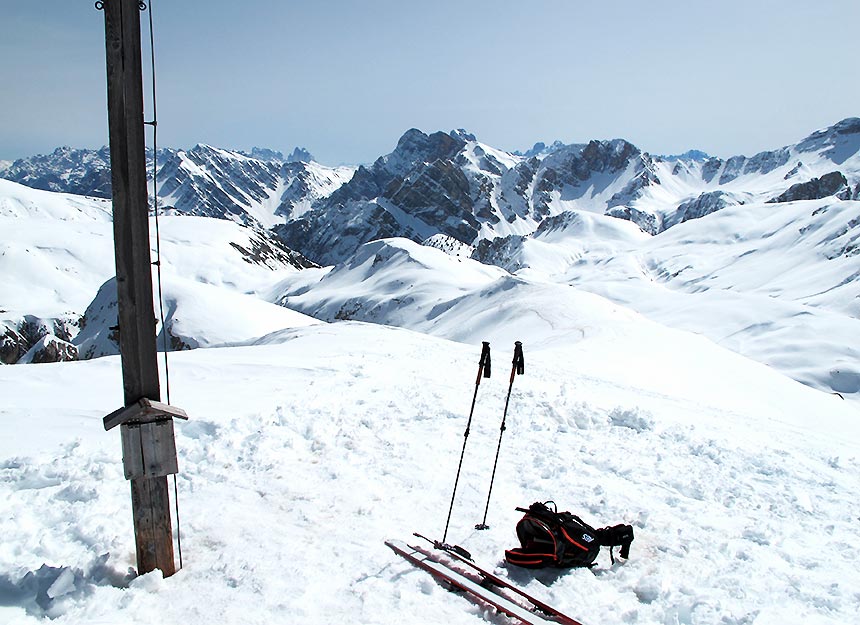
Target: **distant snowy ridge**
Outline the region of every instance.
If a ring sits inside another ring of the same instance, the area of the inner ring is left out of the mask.
[[[440,234],[470,246],[500,237],[526,235],[536,231],[543,220],[570,210],[594,212],[628,220],[651,235],[733,205],[772,200],[817,199],[835,195],[843,199],[860,198],[860,118],[849,118],[831,127],[816,132],[796,144],[749,157],[738,156],[725,160],[694,154],[666,159],[649,155],[623,139],[592,141],[586,144],[538,146],[531,157],[503,152],[481,143],[465,131],[425,134],[414,128],[403,135],[394,151],[359,169],[351,179],[327,197],[312,202],[311,210],[275,229],[289,244],[324,265],[346,260],[359,244],[379,238],[404,237],[419,242]],[[814,180],[841,180],[843,185],[815,185]]]
[[[214,217],[274,229],[290,246],[321,265],[345,261],[360,244],[380,238],[403,237],[420,242],[442,235],[464,246],[476,246],[483,240],[533,233],[543,220],[569,210],[591,211],[631,221],[650,235],[732,205],[771,200],[819,199],[833,194],[845,199],[860,198],[860,118],[849,118],[813,133],[792,145],[746,157],[715,158],[696,151],[669,157],[654,156],[622,139],[594,140],[580,144],[539,144],[524,154],[506,152],[486,145],[464,130],[426,134],[414,128],[403,134],[394,150],[367,166],[331,168],[313,162],[308,151],[297,149],[286,159],[278,152],[256,148],[247,154],[200,144],[189,150],[164,150],[159,153],[158,192],[161,208],[170,212]],[[27,184],[53,190],[106,196],[104,184],[109,184],[105,151],[79,151],[63,147],[50,156],[16,160],[0,175]],[[844,180],[844,184],[832,190],[834,180]]]
[[[189,150],[159,149],[156,173],[160,208],[185,214],[229,219],[243,224],[269,227],[303,211],[307,204],[330,193],[352,175],[353,167],[327,167],[313,161],[313,156],[303,148],[296,148],[286,159],[282,153],[256,147],[248,153],[199,144]],[[110,198],[111,179],[109,149],[90,150],[62,147],[47,155],[41,155],[16,160],[0,170],[0,177],[38,189],[105,198]],[[152,152],[147,150],[146,173],[152,194]]]
[[[312,161],[260,159],[198,143],[192,150],[177,152],[162,166],[157,175],[159,203],[160,208],[186,214],[227,219],[248,225],[259,225],[267,228],[301,214],[310,203],[333,192],[352,174],[353,169],[348,167],[328,168]]]

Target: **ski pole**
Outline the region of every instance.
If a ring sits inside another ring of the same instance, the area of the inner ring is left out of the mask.
[[[478,390],[482,377],[489,378],[491,373],[490,343],[485,341],[482,344],[482,349],[472,402],[465,431],[463,444],[450,505],[442,541],[444,543],[446,539],[458,483],[463,462],[466,445],[470,432],[470,427],[476,401]]]
[[[516,341],[515,343],[509,387],[507,394],[502,420],[500,428],[500,432],[491,479],[483,521],[475,526],[475,529],[480,530],[488,529],[489,527],[486,523],[487,515],[489,507],[491,494],[493,486],[503,434],[506,428],[506,417],[512,388],[514,379],[517,374],[522,375],[524,372],[524,359],[521,341]]]

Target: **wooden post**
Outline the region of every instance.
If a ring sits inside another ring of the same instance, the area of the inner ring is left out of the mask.
[[[96,5],[104,10],[106,45],[107,91],[117,289],[119,334],[125,405],[130,406],[143,398],[158,401],[160,396],[157,362],[156,331],[153,303],[146,178],[139,0],[104,0]],[[175,573],[167,475],[131,477],[132,504],[139,575],[159,568],[165,577]],[[121,427],[123,438],[131,436],[127,429],[135,426],[123,423]]]

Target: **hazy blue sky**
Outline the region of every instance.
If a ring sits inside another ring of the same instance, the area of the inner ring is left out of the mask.
[[[239,149],[261,146],[286,151],[301,144],[326,164],[365,162],[392,150],[401,134],[413,126],[426,132],[465,128],[490,145],[511,151],[558,139],[567,143],[622,136],[651,153],[673,153],[698,148],[719,156],[753,153],[795,142],[813,130],[860,113],[859,0],[586,1],[568,0],[363,0],[152,0],[155,20],[158,81],[159,144],[187,148],[199,142]],[[0,160],[47,152],[59,145],[97,147],[107,143],[103,14],[88,0],[2,1],[0,10]]]

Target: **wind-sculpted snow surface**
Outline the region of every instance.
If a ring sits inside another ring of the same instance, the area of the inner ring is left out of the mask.
[[[0,440],[0,621],[22,625],[41,623],[133,622],[147,614],[190,625],[292,622],[401,624],[404,619],[467,625],[504,620],[440,586],[382,545],[389,536],[409,540],[412,530],[438,537],[444,524],[481,346],[449,342],[394,328],[350,322],[280,331],[245,347],[176,353],[171,360],[172,399],[192,417],[177,426],[183,569],[165,581],[158,572],[135,578],[131,510],[117,433],[102,431],[101,418],[123,401],[118,358],[67,364],[0,368],[0,426],[17,434]],[[473,530],[483,512],[507,384],[508,343],[493,343],[494,376],[481,384],[449,535],[497,572],[585,623],[607,625],[631,623],[850,623],[860,609],[857,513],[860,428],[851,404],[814,391],[686,333],[654,333],[652,325],[637,316],[606,320],[607,331],[538,351],[525,342],[526,371],[515,379],[486,532]],[[604,549],[594,570],[532,571],[503,566],[503,549],[516,545],[517,506],[551,498],[595,525],[632,523],[636,534],[629,561],[612,565]],[[63,409],[58,411],[56,388],[64,388]]]

